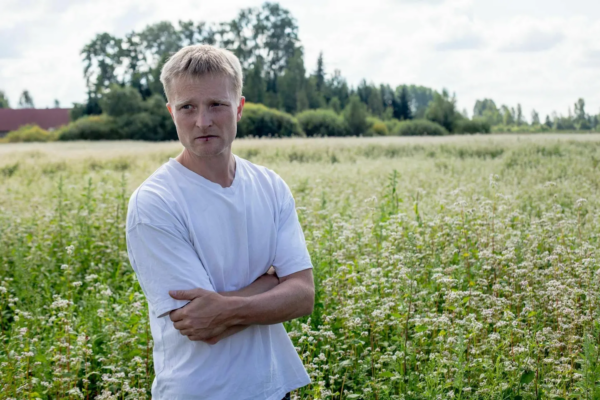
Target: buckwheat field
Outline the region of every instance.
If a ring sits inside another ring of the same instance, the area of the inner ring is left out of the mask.
[[[311,317],[286,323],[287,330],[312,379],[312,384],[292,394],[295,399],[600,399],[600,292],[599,253],[600,135],[495,136],[434,138],[241,140],[234,143],[234,154],[277,171],[291,187],[313,263],[317,291],[315,309]],[[129,195],[153,171],[180,151],[179,143],[107,142],[0,145],[0,399],[149,399],[153,377],[152,346],[146,301],[127,258],[125,239],[125,218]]]

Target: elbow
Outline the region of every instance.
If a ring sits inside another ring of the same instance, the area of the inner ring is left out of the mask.
[[[315,299],[315,295],[314,286],[307,291],[307,298],[303,305],[305,305],[302,316],[307,316],[312,314],[314,310]]]

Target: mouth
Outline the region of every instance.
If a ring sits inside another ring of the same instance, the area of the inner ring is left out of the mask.
[[[204,135],[206,136],[201,136],[194,138],[201,141],[210,141],[208,140],[216,138],[219,136],[211,135]]]

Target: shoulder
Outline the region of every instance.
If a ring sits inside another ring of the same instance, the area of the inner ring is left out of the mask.
[[[138,223],[142,223],[156,225],[166,225],[171,224],[174,216],[178,213],[177,208],[177,195],[178,191],[175,186],[176,178],[166,165],[168,164],[163,164],[134,191],[129,200],[127,218],[127,224],[128,228]]]
[[[247,160],[237,157],[242,162],[246,176],[252,181],[252,183],[263,187],[263,189],[270,188],[279,200],[286,200],[291,194],[289,187],[282,177],[273,170],[261,165],[255,164]]]

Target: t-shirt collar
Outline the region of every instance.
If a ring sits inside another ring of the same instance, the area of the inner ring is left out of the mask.
[[[234,178],[232,184],[228,187],[223,187],[219,184],[211,181],[191,170],[184,166],[175,159],[170,157],[167,165],[175,170],[189,180],[193,182],[212,189],[213,190],[227,193],[231,192],[231,193],[235,192],[241,179],[242,173],[241,159],[236,155],[232,153],[235,159],[236,166]]]

